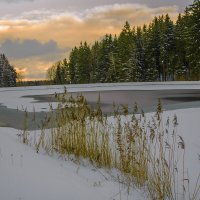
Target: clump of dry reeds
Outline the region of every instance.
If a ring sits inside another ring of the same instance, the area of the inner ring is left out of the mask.
[[[128,178],[127,180],[132,182],[139,187],[145,188],[148,192],[150,199],[161,200],[165,199],[174,200],[179,199],[180,195],[185,196],[185,171],[184,166],[185,144],[183,138],[177,135],[177,128],[178,124],[176,115],[171,121],[168,117],[166,124],[163,122],[162,115],[163,111],[161,101],[159,100],[155,115],[151,117],[145,115],[143,111],[139,114],[139,110],[137,104],[135,104],[133,113],[129,113],[128,105],[124,105],[119,108],[113,103],[113,116],[109,118],[103,114],[100,104],[100,96],[98,101],[98,105],[96,109],[89,106],[86,99],[81,95],[74,97],[65,91],[63,94],[55,94],[58,102],[57,108],[54,112],[50,104],[50,113],[42,123],[42,130],[35,144],[37,153],[42,148],[46,150],[50,155],[56,152],[62,155],[74,156],[78,159],[89,159],[90,162],[97,167],[115,168],[121,171]],[[26,125],[23,137],[23,142],[28,143]],[[183,177],[182,183],[176,179],[181,172],[178,170],[182,170]],[[177,166],[180,159],[180,155],[182,155],[182,169]],[[181,193],[179,184],[182,184],[183,190]],[[200,187],[196,186],[197,191]],[[197,197],[191,198],[195,200]]]

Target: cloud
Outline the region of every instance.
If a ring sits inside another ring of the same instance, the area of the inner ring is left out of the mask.
[[[14,3],[22,1],[29,2],[33,2],[35,0],[0,0],[7,3]]]
[[[32,40],[30,39],[28,40],[7,40],[3,42],[0,46],[0,52],[5,54],[7,56],[18,72],[22,72],[26,79],[32,80],[39,79],[43,79],[45,78],[46,70],[56,61],[62,59],[67,56],[67,52],[71,49],[69,48],[59,48],[56,42],[52,40],[49,41],[45,43],[42,43],[36,40]]]
[[[86,13],[85,20],[88,24],[92,23],[93,24],[99,22],[105,25],[111,25],[119,27],[122,26],[122,22],[128,21],[134,26],[139,26],[149,22],[156,16],[164,14],[169,13],[172,18],[177,17],[178,10],[177,6],[164,7],[152,8],[145,6],[147,5],[135,4],[116,4],[114,5],[109,5],[96,7],[87,11]]]
[[[15,65],[19,65],[26,67],[28,67],[23,64],[30,65],[28,68],[37,69],[38,73],[41,72],[40,76],[46,77],[44,69],[51,66],[52,62],[58,61],[55,58],[63,58],[62,56],[67,57],[63,50],[67,50],[77,45],[79,45],[80,41],[86,41],[90,44],[99,39],[107,33],[119,34],[126,20],[128,20],[132,26],[137,26],[145,24],[143,23],[148,23],[157,15],[169,13],[172,19],[176,18],[178,14],[178,7],[174,6],[151,8],[145,5],[137,4],[116,4],[110,5],[100,6],[85,10],[81,12],[70,12],[63,10],[48,10],[42,9],[24,13],[17,17],[13,16],[6,16],[0,20],[0,43],[4,49],[5,49],[14,57],[13,62]],[[27,70],[27,74],[32,72],[31,70]]]
[[[22,73],[26,80],[37,80],[46,78],[46,70],[52,65],[52,61],[47,61],[41,57],[33,57],[32,59],[28,58],[15,60],[13,62],[11,59],[11,65],[12,63],[17,70],[17,72],[22,72]],[[59,57],[58,55],[57,59],[61,59],[60,55]]]
[[[118,34],[127,19],[132,25],[136,26],[141,25],[145,23],[149,23],[155,15],[160,15],[164,13],[168,13],[174,18],[176,17],[179,9],[175,6],[168,7],[150,8],[144,5],[136,4],[116,4],[114,5],[99,6],[92,9],[86,10],[81,13],[70,12],[51,10],[36,10],[29,12],[23,13],[20,17],[16,18],[11,18],[0,20],[0,41],[4,40],[8,38],[19,39],[35,39],[39,41],[46,42],[50,40],[56,40],[59,46],[63,47],[67,46],[71,47],[78,44],[82,40],[86,40],[90,43],[98,39],[103,35],[107,33],[111,33]]]
[[[42,57],[54,54],[58,54],[61,53],[66,52],[71,48],[66,48],[62,49],[58,47],[57,43],[55,41],[51,40],[45,43],[42,43],[38,41],[33,39],[21,40],[14,40],[6,39],[0,46],[0,51],[1,51],[6,54],[6,55],[12,59],[20,59],[29,57],[29,58],[37,56],[41,56]]]
[[[18,72],[22,72],[25,77],[26,80],[37,80],[46,78],[46,72],[49,67],[53,65],[51,64],[59,60],[61,60],[66,57],[66,53],[62,53],[64,54],[53,54],[49,55],[50,59],[49,59],[45,56],[37,56],[29,58],[30,57],[19,59],[9,59],[12,65],[16,68]]]

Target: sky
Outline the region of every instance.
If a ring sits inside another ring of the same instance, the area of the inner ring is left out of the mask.
[[[185,7],[192,3],[192,0],[97,0],[12,0],[0,0],[0,53],[5,53],[11,63],[18,71],[22,72],[27,80],[46,79],[46,70],[50,67],[57,61],[68,57],[70,51],[75,45],[79,45],[80,41],[87,41],[90,45],[96,40],[101,39],[106,33],[119,34],[126,20],[133,26],[139,26],[150,22],[154,17],[162,14],[169,13],[172,19],[176,19],[178,13],[182,13]]]

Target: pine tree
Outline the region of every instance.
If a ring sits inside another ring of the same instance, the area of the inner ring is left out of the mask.
[[[110,64],[107,74],[107,82],[119,82],[120,78],[121,74],[120,76],[121,68],[121,61],[117,53],[116,52],[112,52],[111,54],[110,52],[109,61],[110,59]]]
[[[69,65],[67,59],[65,59],[67,58],[63,59],[62,64],[62,72],[63,80],[62,80],[64,84],[69,83],[70,83],[70,74]]]
[[[123,82],[132,80],[137,79],[133,76],[136,75],[132,72],[135,71],[135,29],[131,30],[130,24],[127,22],[126,22],[123,29],[119,36],[118,41],[118,47],[119,55],[121,62],[121,73],[120,79],[119,81]]]
[[[76,47],[73,49],[72,50],[69,57],[69,61],[68,66],[69,64],[69,69],[70,83],[77,83],[76,77],[75,79],[77,69],[78,55],[78,48]]]
[[[0,54],[0,87],[12,87],[16,86],[16,80],[17,76],[16,71],[13,66],[10,65],[8,60],[4,54]]]
[[[146,38],[146,58],[148,61],[147,77],[145,78],[149,81],[153,81],[162,80],[163,74],[163,73],[160,60],[161,54],[161,34],[160,30],[159,21],[157,17],[155,17],[153,21],[150,25],[148,29],[148,32],[145,34]]]
[[[173,21],[171,21],[169,16],[168,14],[165,16],[163,30],[161,30],[163,37],[162,36],[161,51],[161,63],[163,71],[163,80],[165,81],[170,80],[174,80],[174,74],[175,56],[176,49],[175,36],[175,30],[174,26]]]
[[[63,83],[62,80],[63,79],[62,76],[61,66],[61,62],[58,62],[57,65],[55,77],[54,82],[56,84],[62,84]]]
[[[96,75],[97,82],[108,82],[108,73],[107,73],[111,65],[110,56],[110,54],[114,51],[114,47],[112,35],[105,35],[105,36],[101,42],[100,44],[99,59],[98,66],[97,70]]]
[[[179,14],[176,24],[175,29],[176,50],[176,64],[174,67],[175,73],[175,77],[179,80],[187,80],[188,78],[189,65],[189,61],[187,57],[186,45],[187,41],[186,41],[184,33],[185,31],[185,24],[182,16]]]
[[[97,40],[91,48],[91,76],[90,78],[92,83],[98,82],[97,78],[99,69],[100,55],[100,45],[98,41]]]
[[[142,30],[140,27],[137,27],[136,37],[135,42],[135,54],[136,70],[136,81],[146,81],[147,65],[146,57],[145,52],[144,38]],[[146,27],[143,28],[145,32],[145,29]]]
[[[188,37],[188,56],[190,63],[191,67],[190,72],[192,77],[195,79],[199,80],[200,78],[200,36],[199,38],[200,32],[200,0],[195,0],[193,4],[189,7],[188,12],[188,16],[185,18],[188,19],[188,29],[190,37],[189,39]]]
[[[90,48],[86,42],[83,43],[85,44],[81,43],[79,48],[78,50],[76,68],[75,76],[75,80],[79,83],[90,83],[91,69],[91,53]]]

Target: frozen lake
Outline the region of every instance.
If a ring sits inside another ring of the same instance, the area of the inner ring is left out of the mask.
[[[155,111],[158,100],[160,98],[165,110],[171,110],[189,108],[196,108],[200,107],[200,86],[199,82],[170,82],[168,83],[139,83],[105,84],[68,85],[66,85],[68,92],[75,96],[82,94],[84,95],[91,106],[96,107],[99,95],[101,98],[101,106],[104,113],[110,115],[113,103],[117,105],[128,105],[131,112],[135,103],[146,112],[150,112]],[[6,126],[19,129],[23,129],[24,109],[28,109],[28,122],[30,130],[37,129],[41,121],[49,111],[49,102],[53,103],[54,108],[56,108],[57,103],[55,98],[52,98],[55,93],[62,93],[64,90],[64,86],[45,86],[33,87],[11,88],[0,88],[0,126]],[[36,112],[36,123],[32,123],[34,108]]]

